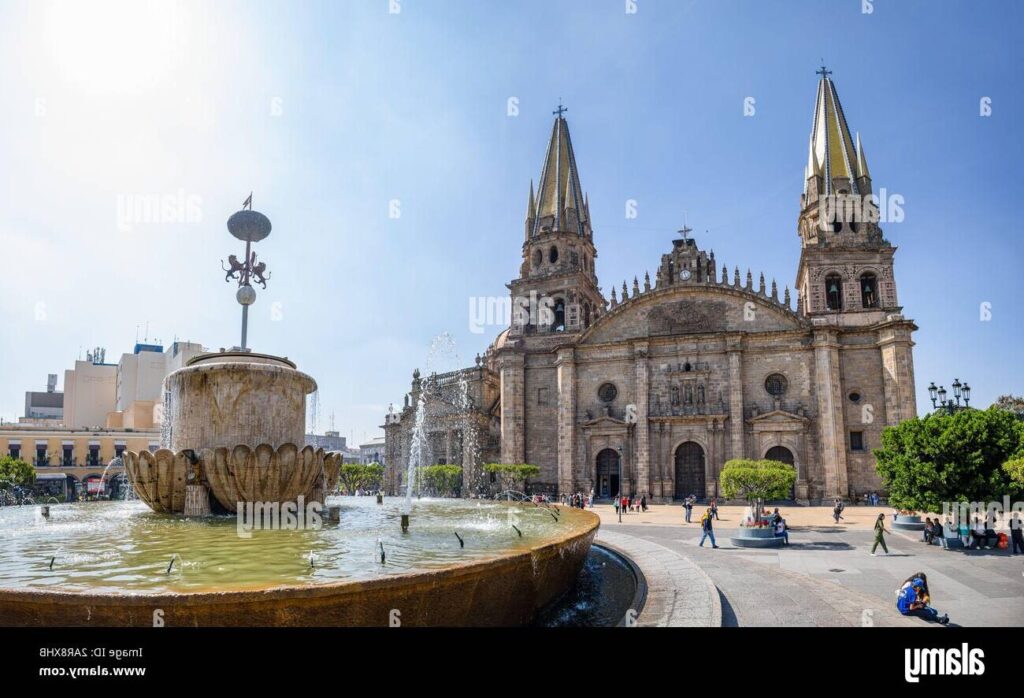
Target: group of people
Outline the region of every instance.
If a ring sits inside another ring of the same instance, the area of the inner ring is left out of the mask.
[[[684,516],[686,523],[692,523],[692,514],[697,502],[697,498],[695,494],[691,494],[683,500]],[[719,520],[717,498],[712,498],[708,508],[712,516],[715,520]]]
[[[1024,525],[1018,512],[1014,513],[1013,519],[1009,522],[1010,534],[996,532],[996,516],[990,511],[983,520],[979,515],[975,515],[972,522],[968,522],[966,518],[961,519],[957,524],[949,514],[942,523],[938,518],[926,517],[922,538],[923,542],[930,544],[938,542],[948,549],[954,541],[966,548],[974,550],[983,549],[1003,548],[1010,547],[1012,555],[1024,554]]]
[[[880,503],[880,496],[875,492],[871,492],[869,493],[865,493],[863,497],[865,505],[870,506],[878,506]]]
[[[564,494],[560,496],[561,503],[566,506],[582,509],[589,508],[593,508],[593,490],[589,496],[588,496],[580,492],[573,494]]]
[[[646,496],[644,495],[639,497],[633,496],[634,497],[625,496],[617,497],[614,502],[616,514],[621,513],[634,512],[642,513],[648,511],[648,504]]]

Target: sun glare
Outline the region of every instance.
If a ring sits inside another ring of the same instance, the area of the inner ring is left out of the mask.
[[[150,0],[94,0],[86,2],[75,1],[56,1],[46,9],[43,28],[44,40],[56,69],[62,78],[75,87],[86,92],[105,94],[143,91],[158,87],[186,57],[188,49],[184,18],[185,9],[179,3]]]

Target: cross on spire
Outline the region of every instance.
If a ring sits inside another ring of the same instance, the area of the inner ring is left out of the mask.
[[[551,114],[557,115],[560,120],[563,114],[568,110],[562,105],[561,100],[556,110]]]
[[[818,71],[814,71],[819,75],[821,75],[824,80],[833,72],[828,70],[822,61],[822,65]]]
[[[684,223],[683,227],[677,231],[681,235],[683,240],[688,240],[688,234],[693,231],[689,226]]]

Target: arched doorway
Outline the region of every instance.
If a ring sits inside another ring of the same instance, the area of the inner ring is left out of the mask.
[[[793,453],[787,448],[782,446],[772,446],[765,454],[764,458],[767,460],[772,460],[781,462],[795,467],[795,461]],[[791,489],[790,498],[795,500],[795,482],[794,487]]]
[[[596,464],[595,493],[597,497],[608,498],[619,495],[619,454],[614,449],[604,449],[597,454]]]
[[[705,456],[703,448],[697,443],[691,441],[682,443],[675,451],[675,499],[683,499],[694,493],[700,500],[706,496],[705,463]]]

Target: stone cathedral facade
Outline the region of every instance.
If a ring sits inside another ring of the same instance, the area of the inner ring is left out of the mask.
[[[895,247],[884,237],[871,202],[872,182],[860,136],[852,136],[829,72],[821,70],[796,229],[802,243],[792,291],[735,266],[731,271],[684,232],[663,254],[654,279],[647,274],[604,293],[595,273],[596,243],[566,118],[557,112],[537,188],[530,187],[519,274],[509,285],[513,302],[512,322],[471,369],[435,378],[446,385],[460,379],[469,398],[459,410],[451,399],[431,405],[432,462],[462,463],[466,484],[480,482],[479,463],[491,460],[539,465],[541,472],[531,489],[553,493],[642,494],[655,501],[717,496],[723,463],[734,458],[770,458],[794,464],[798,475],[792,498],[809,503],[881,489],[871,450],[879,445],[882,428],[916,416],[912,333],[918,328],[901,313],[893,269]],[[404,409],[389,414],[385,426],[389,488],[396,488],[407,460],[416,401],[407,396]],[[414,376],[413,395],[420,396],[419,372]]]

